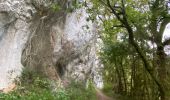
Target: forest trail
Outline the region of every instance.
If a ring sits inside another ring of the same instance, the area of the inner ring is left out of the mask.
[[[96,88],[96,94],[97,100],[117,100],[115,99],[114,99],[106,95],[100,90]]]

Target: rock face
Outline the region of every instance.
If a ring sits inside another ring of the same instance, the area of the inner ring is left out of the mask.
[[[99,74],[101,66],[98,57],[96,53],[97,34],[95,25],[91,22],[86,21],[87,17],[87,13],[82,9],[75,10],[74,12],[70,13],[66,11],[70,4],[71,0],[63,0],[62,2],[59,0],[0,0],[0,58],[0,89],[4,88],[11,84],[14,79],[21,74],[23,67],[35,73],[40,73],[50,78],[48,79],[55,80],[69,78],[80,80],[86,82],[90,77],[98,87],[102,87],[102,76]],[[60,4],[60,9],[54,11],[55,6]]]

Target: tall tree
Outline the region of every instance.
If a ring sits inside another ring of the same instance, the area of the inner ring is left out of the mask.
[[[128,41],[134,49],[140,58],[143,63],[143,65],[145,69],[151,78],[158,88],[159,96],[158,98],[161,98],[161,100],[169,100],[170,96],[168,93],[170,92],[168,88],[168,79],[166,69],[167,58],[164,50],[165,46],[170,44],[170,39],[166,39],[165,41],[162,41],[165,28],[170,21],[170,15],[168,12],[168,2],[164,0],[91,0],[93,7],[90,7],[89,12],[92,12],[92,16],[89,18],[95,19],[96,17],[101,20],[102,23],[105,30],[105,35],[103,36],[108,38],[113,39],[112,35],[111,34],[115,35],[115,34],[119,33],[118,37],[120,34],[127,35]],[[156,46],[154,46],[152,48],[150,44],[147,49],[148,42],[152,42],[151,43]],[[147,52],[145,51],[149,48],[151,52]]]

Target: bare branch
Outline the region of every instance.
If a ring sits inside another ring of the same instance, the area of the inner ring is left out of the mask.
[[[122,8],[122,13],[125,17],[126,15],[125,8],[125,4],[124,0],[121,0]]]
[[[113,8],[110,2],[110,0],[107,0],[107,5],[111,10],[112,12],[121,23],[124,23],[121,17],[119,15],[121,14],[118,14],[114,8],[114,6]]]
[[[104,21],[99,15],[98,17],[103,23]]]

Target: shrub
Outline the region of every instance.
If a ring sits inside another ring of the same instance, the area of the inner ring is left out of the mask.
[[[84,84],[77,82],[73,82],[75,81],[71,82],[71,83],[67,89],[66,89],[69,94],[70,100],[96,100],[95,90],[91,82],[90,84],[89,82],[88,87],[89,88],[85,88]]]
[[[82,83],[78,82],[71,82],[67,88],[55,87],[56,89],[56,91],[52,91],[51,84],[50,86],[50,82],[48,79],[38,75],[36,75],[27,71],[24,71],[22,75],[22,77],[20,77],[20,79],[21,82],[16,81],[18,85],[16,90],[9,93],[8,94],[0,93],[0,100],[89,100],[96,100],[95,90],[91,82],[88,84],[88,88],[85,88],[85,87]]]

